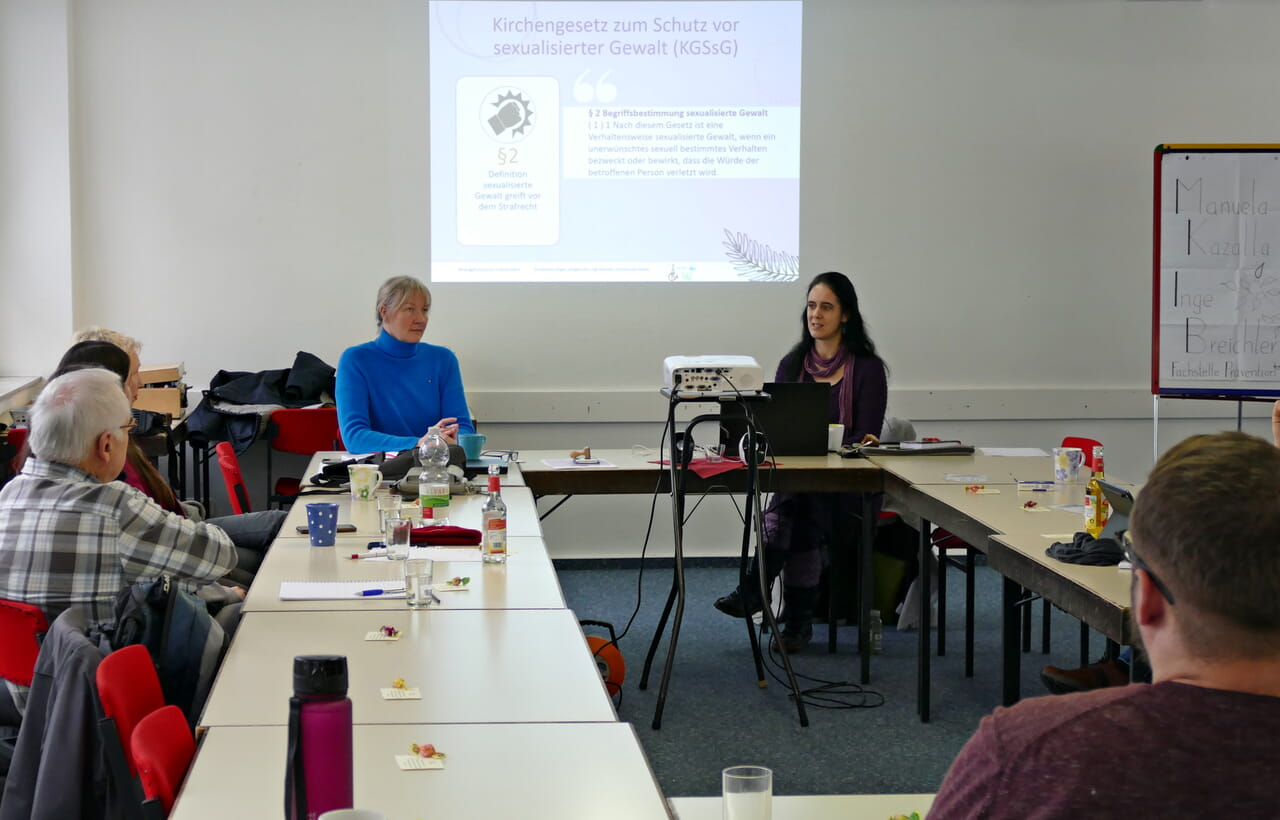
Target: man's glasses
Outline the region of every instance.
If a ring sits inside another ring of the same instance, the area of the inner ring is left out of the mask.
[[[1141,570],[1146,573],[1154,585],[1170,605],[1174,605],[1175,601],[1174,597],[1162,581],[1138,555],[1133,551],[1133,543],[1127,531],[1122,534],[1122,547],[1125,558],[1135,570]]]
[[[138,423],[135,418],[131,418],[129,422],[125,424],[120,425],[118,429],[124,430],[128,433],[130,433],[136,428]]]

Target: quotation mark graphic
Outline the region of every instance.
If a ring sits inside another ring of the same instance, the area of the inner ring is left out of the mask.
[[[574,99],[581,104],[587,104],[592,102],[611,103],[617,96],[617,87],[607,81],[613,70],[605,71],[594,84],[586,81],[592,70],[588,69],[582,72],[576,79],[574,83]]]

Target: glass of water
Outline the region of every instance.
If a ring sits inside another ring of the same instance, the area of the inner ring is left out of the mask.
[[[387,521],[393,512],[399,512],[402,508],[402,500],[399,495],[392,493],[391,495],[377,496],[377,506],[380,518],[380,532],[383,536],[385,541],[387,530]]]
[[[722,774],[723,820],[771,820],[772,784],[772,770],[758,766],[735,766],[724,769]]]
[[[387,557],[391,560],[403,560],[407,558],[410,544],[412,525],[412,520],[401,517],[401,512],[396,510],[393,517],[388,517],[385,541],[387,549]]]
[[[405,561],[404,570],[404,575],[407,605],[411,608],[424,608],[430,606],[435,599],[433,591],[433,560],[422,556],[426,550],[416,549],[410,549]]]

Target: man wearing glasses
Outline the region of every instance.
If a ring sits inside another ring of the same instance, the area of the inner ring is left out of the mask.
[[[0,491],[0,597],[41,606],[50,621],[70,606],[82,607],[90,623],[110,623],[117,594],[133,582],[169,575],[197,586],[219,579],[236,566],[236,550],[228,536],[218,527],[194,522],[166,511],[144,494],[115,479],[123,470],[133,418],[118,375],[97,368],[70,372],[49,382],[31,409],[31,455],[20,473]]]
[[[1240,433],[1194,436],[1169,450],[1155,466],[1135,503],[1125,548],[1133,567],[1131,614],[1153,669],[1153,682],[1027,700],[986,717],[953,764],[930,811],[930,820],[960,817],[1007,818],[1255,817],[1274,816],[1280,803],[1280,753],[1274,739],[1280,735],[1280,448]]]

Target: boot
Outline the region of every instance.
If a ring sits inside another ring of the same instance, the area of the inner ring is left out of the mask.
[[[775,635],[771,642],[772,647],[776,652],[780,644],[788,655],[799,652],[809,644],[813,635],[813,612],[818,593],[817,587],[801,588],[784,586],[784,627],[781,635]]]
[[[715,608],[730,617],[745,618],[752,616],[763,609],[760,592],[758,565],[757,560],[752,560],[748,566],[745,581],[729,594],[718,599],[714,603]],[[771,586],[773,581],[780,573],[785,562],[786,555],[784,551],[770,548],[765,550],[766,587]]]

